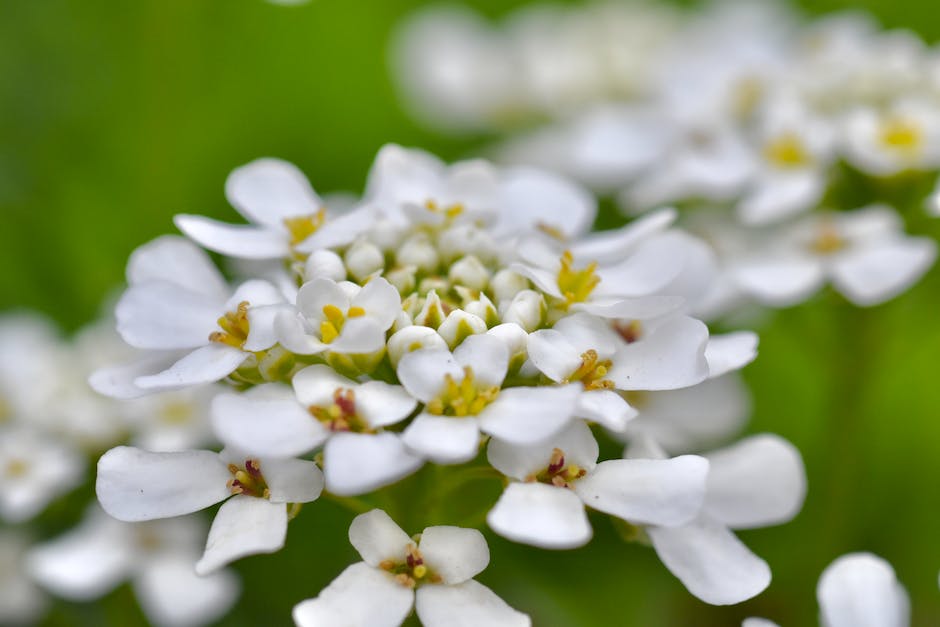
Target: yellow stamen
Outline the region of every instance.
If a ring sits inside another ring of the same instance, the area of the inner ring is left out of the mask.
[[[888,148],[904,153],[911,154],[920,152],[923,146],[923,128],[915,121],[901,117],[892,117],[887,119],[882,123],[880,131],[880,141]]]
[[[813,240],[810,245],[811,250],[819,254],[826,255],[839,251],[845,247],[846,242],[841,236],[836,228],[833,224],[827,222],[822,224],[816,236]]]
[[[238,304],[237,309],[233,312],[227,312],[217,320],[217,324],[223,330],[210,333],[209,337],[209,341],[221,343],[237,348],[242,348],[249,334],[250,327],[247,313],[249,306],[249,301],[243,301]]]
[[[582,363],[564,382],[566,383],[580,381],[586,390],[607,389],[613,389],[614,385],[610,380],[605,379],[612,365],[612,360],[600,360],[596,349],[590,349],[581,355]]]
[[[565,251],[561,258],[561,266],[557,278],[557,284],[565,300],[565,306],[585,301],[601,280],[595,273],[598,263],[592,262],[582,269],[573,268],[574,257],[570,251]]]
[[[812,158],[800,137],[793,132],[785,132],[765,144],[763,152],[765,159],[773,165],[780,168],[789,169],[805,167],[812,162]]]
[[[309,215],[284,218],[283,223],[287,229],[290,235],[290,246],[295,246],[305,240],[320,228],[324,222],[326,217],[325,211],[322,208],[314,213]]]
[[[471,367],[467,366],[464,369],[464,377],[458,383],[449,373],[444,376],[444,389],[438,397],[427,404],[426,409],[430,414],[462,417],[478,414],[498,396],[500,389],[499,385],[482,387],[475,381],[475,376]]]

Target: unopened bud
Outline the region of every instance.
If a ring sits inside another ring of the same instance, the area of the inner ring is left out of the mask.
[[[487,326],[483,319],[477,316],[460,309],[454,309],[439,327],[438,332],[452,350],[465,339],[471,335],[487,332]]]
[[[491,279],[490,286],[497,303],[509,302],[521,291],[529,288],[529,283],[526,278],[508,269],[502,269]]]
[[[352,245],[347,251],[345,255],[345,260],[346,266],[349,272],[356,280],[361,281],[370,275],[384,268],[385,262],[384,256],[377,246],[367,241],[361,240]]]
[[[462,308],[467,312],[483,319],[488,328],[499,324],[499,316],[496,308],[486,295],[481,293],[478,299],[469,302]]]
[[[503,313],[502,320],[509,323],[516,323],[529,333],[539,328],[544,320],[546,312],[546,305],[542,295],[532,290],[523,290],[516,295]]]
[[[483,290],[489,282],[490,274],[488,270],[476,256],[472,255],[466,255],[452,264],[448,273],[448,277],[452,283],[459,284],[466,287],[477,290]]]
[[[391,284],[397,288],[400,294],[405,295],[412,293],[415,289],[416,285],[416,280],[415,276],[416,270],[413,266],[403,266],[387,272],[384,276]]]
[[[438,268],[440,261],[439,256],[437,251],[426,235],[422,234],[418,234],[408,239],[398,250],[396,254],[396,261],[401,264],[413,266],[425,272],[433,272]]]
[[[347,275],[346,268],[341,257],[333,251],[322,249],[313,252],[306,260],[304,271],[304,277],[307,282],[317,278],[327,278],[337,282],[346,279]]]
[[[387,353],[393,366],[397,367],[399,360],[407,353],[424,348],[437,348],[446,349],[447,345],[443,338],[433,329],[429,327],[413,325],[405,327],[393,334],[387,342]]]
[[[437,329],[443,322],[446,316],[443,306],[435,290],[431,290],[425,298],[424,306],[414,318],[416,324],[430,327]]]

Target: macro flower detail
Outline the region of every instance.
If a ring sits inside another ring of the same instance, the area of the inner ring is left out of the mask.
[[[401,625],[413,609],[426,627],[450,625],[492,625],[502,627],[520,627],[532,625],[528,617],[510,607],[488,588],[473,580],[489,564],[489,551],[483,536],[477,530],[448,526],[429,527],[413,539],[400,529],[383,510],[373,510],[355,517],[349,531],[349,539],[364,560],[345,569],[318,597],[301,602],[294,608],[293,617],[298,627],[313,627],[342,624],[350,627],[393,626]]]

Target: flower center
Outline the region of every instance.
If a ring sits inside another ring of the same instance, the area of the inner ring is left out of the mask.
[[[618,321],[613,323],[613,328],[624,341],[629,344],[638,341],[642,335],[642,323],[638,320],[634,320],[630,321]]]
[[[425,564],[422,556],[416,545],[410,543],[406,548],[406,558],[404,562],[396,562],[392,560],[385,560],[380,563],[379,567],[393,575],[398,583],[407,588],[414,588],[427,583],[441,583],[440,576],[432,572]]]
[[[844,248],[848,243],[842,238],[835,226],[830,223],[824,223],[820,227],[815,237],[810,244],[810,249],[817,254],[828,255],[836,252]]]
[[[768,142],[764,147],[763,153],[766,160],[775,166],[786,169],[805,167],[811,163],[812,159],[799,136],[791,132],[785,132]]]
[[[590,349],[581,355],[582,360],[581,365],[563,382],[567,383],[580,381],[586,390],[607,389],[611,389],[615,386],[613,382],[604,378],[608,373],[612,365],[612,361],[608,359],[600,360],[596,349]]]
[[[193,408],[190,404],[180,401],[175,401],[164,404],[158,415],[159,422],[165,425],[171,426],[184,425],[190,423],[193,417]]]
[[[210,341],[225,344],[237,348],[242,348],[249,334],[249,321],[247,315],[249,305],[249,301],[242,301],[237,305],[237,309],[232,312],[228,312],[218,319],[217,324],[223,330],[210,333],[209,338]]]
[[[233,478],[227,482],[227,486],[233,495],[244,494],[250,496],[267,499],[270,498],[270,493],[267,483],[260,470],[260,462],[256,459],[246,459],[243,469],[235,464],[229,464],[228,469]]]
[[[321,338],[324,343],[330,343],[338,337],[347,319],[364,316],[366,312],[362,307],[350,307],[344,314],[339,307],[332,304],[324,305],[322,310],[326,319],[320,323],[320,330]]]
[[[465,366],[463,379],[458,382],[449,374],[445,375],[445,384],[444,389],[439,396],[428,403],[426,407],[427,411],[432,414],[462,417],[479,413],[498,396],[501,386],[477,386],[474,373],[470,366]]]
[[[572,487],[572,483],[577,480],[586,475],[587,471],[574,464],[567,464],[563,450],[558,448],[554,448],[547,467],[537,473],[527,477],[527,481],[532,482],[537,482],[567,488]]]
[[[333,402],[330,406],[317,406],[311,405],[307,410],[327,428],[332,432],[348,431],[359,433],[374,433],[365,420],[358,414],[355,401],[355,391],[347,388],[338,388],[334,391]]]
[[[290,246],[295,246],[305,240],[322,226],[326,218],[325,211],[321,209],[314,213],[307,215],[284,218],[283,223],[287,230],[290,236]]]
[[[601,280],[595,273],[597,266],[597,262],[592,262],[582,269],[573,268],[573,254],[569,251],[565,251],[561,258],[561,266],[557,278],[557,284],[566,302],[566,306],[576,302],[584,302]]]
[[[448,221],[452,220],[461,215],[465,210],[465,206],[461,203],[454,203],[449,205],[443,206],[433,199],[427,199],[424,204],[424,207],[430,212],[443,215]]]
[[[21,478],[28,473],[30,466],[26,460],[14,457],[6,462],[4,469],[4,474],[6,478],[13,479]]]
[[[916,153],[921,150],[923,142],[923,134],[921,126],[914,121],[901,117],[890,117],[883,122],[880,129],[880,140],[884,146],[902,153],[909,154]]]

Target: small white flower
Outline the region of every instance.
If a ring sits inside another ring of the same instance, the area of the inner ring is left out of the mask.
[[[820,607],[821,621],[825,627],[907,627],[910,623],[910,603],[907,593],[902,584],[898,581],[890,564],[881,558],[869,553],[852,553],[840,557],[828,566],[822,574],[817,586],[817,596]]]
[[[57,596],[76,601],[90,601],[105,595],[126,579],[130,579],[140,604],[151,623],[159,626],[182,627],[212,623],[226,613],[236,600],[239,592],[239,581],[230,571],[221,571],[201,578],[194,572],[204,528],[192,518],[131,524],[118,522],[93,505],[79,525],[65,534],[31,549],[26,560],[27,570],[34,579]]]
[[[221,394],[214,399],[212,406],[213,426],[220,440],[227,446],[261,457],[285,458],[304,454],[325,443],[323,454],[323,470],[327,489],[336,494],[346,495],[361,494],[395,482],[417,470],[423,463],[422,459],[406,450],[398,434],[382,430],[410,416],[417,403],[402,387],[375,380],[359,383],[338,375],[326,365],[316,364],[299,371],[293,378],[293,394],[288,388],[275,384],[260,386],[244,394]]]
[[[122,412],[126,417],[128,426],[133,434],[131,444],[150,451],[167,452],[199,448],[215,443],[209,420],[209,408],[211,399],[219,392],[221,386],[205,385],[153,395],[127,401],[121,405]]]
[[[221,501],[226,501],[218,511],[210,530],[205,552],[196,566],[197,573],[206,574],[246,555],[275,552],[284,545],[288,520],[287,503],[307,503],[318,498],[323,487],[323,475],[314,462],[296,459],[252,458],[231,450],[216,453],[209,451],[191,451],[164,453],[152,453],[123,445],[110,450],[99,459],[96,489],[99,501],[106,512],[119,520],[134,522],[179,516],[197,511]]]
[[[666,460],[609,460],[598,463],[598,445],[589,428],[582,421],[572,424],[563,432],[541,443],[528,446],[512,445],[494,438],[487,448],[488,461],[501,472],[516,481],[509,484],[487,516],[488,523],[494,531],[512,540],[545,548],[573,548],[587,543],[593,534],[584,511],[585,506],[616,516],[633,524],[674,526],[686,524],[699,513],[705,493],[705,482],[709,464],[701,457],[689,455]]]
[[[294,248],[319,229],[326,219],[323,203],[300,170],[288,162],[265,157],[235,169],[229,176],[225,186],[226,196],[233,207],[249,221],[250,225],[235,225],[223,223],[201,216],[180,214],[173,221],[183,233],[206,248],[232,257],[258,259],[272,259],[289,258]]]
[[[284,347],[296,353],[306,355],[327,352],[359,354],[378,352],[385,344],[386,332],[393,324],[401,311],[401,299],[397,289],[382,277],[372,278],[363,288],[351,282],[338,283],[326,278],[318,278],[303,285],[297,295],[297,313],[284,310],[277,313],[274,324],[278,339]]]
[[[868,108],[856,110],[846,116],[843,134],[844,150],[849,161],[864,172],[877,176],[891,176],[907,170],[933,169],[940,165],[940,114],[933,103],[919,100],[900,100],[883,112]]]
[[[935,261],[937,244],[928,238],[905,236],[899,216],[888,207],[873,206],[850,212],[809,216],[779,235],[762,250],[738,261],[733,271],[736,281],[744,290],[763,303],[775,306],[789,306],[804,300],[820,289],[827,279],[831,280],[835,288],[856,305],[869,306],[881,303],[899,294],[915,283]]]
[[[382,510],[373,510],[355,517],[350,527],[349,539],[364,560],[346,568],[318,597],[301,602],[293,609],[293,618],[298,627],[394,627],[401,625],[414,608],[420,621],[427,627],[442,627],[456,625],[483,625],[495,627],[528,627],[532,623],[527,616],[513,609],[488,588],[471,579],[489,565],[489,551],[484,537],[477,530],[448,526],[428,527],[413,540]]]
[[[13,523],[26,521],[38,514],[54,499],[68,492],[82,483],[84,479],[85,461],[77,451],[53,438],[16,425],[0,428],[0,480],[0,519]]]
[[[397,370],[401,383],[412,396],[425,404],[421,412],[403,432],[403,441],[413,451],[438,463],[447,464],[461,463],[472,459],[478,452],[481,431],[516,443],[531,443],[550,436],[559,431],[572,419],[581,385],[501,388],[509,363],[509,350],[503,339],[487,334],[469,336],[453,352],[437,349],[423,349],[405,354],[399,362]]]
[[[130,285],[116,307],[117,328],[123,339],[131,346],[153,352],[133,363],[92,375],[92,386],[104,392],[112,391],[123,397],[132,396],[135,387],[139,395],[148,391],[181,387],[220,380],[238,368],[251,352],[270,348],[275,342],[273,331],[273,315],[277,308],[264,306],[281,304],[285,297],[267,281],[249,280],[232,291],[205,252],[182,238],[163,236],[137,249],[129,260],[127,274]]]

